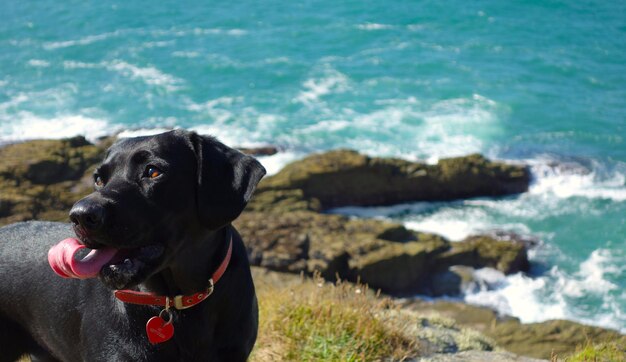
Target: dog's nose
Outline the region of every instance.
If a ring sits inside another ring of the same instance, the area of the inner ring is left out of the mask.
[[[95,231],[101,228],[104,223],[105,212],[104,211],[104,207],[98,203],[92,201],[82,200],[74,205],[70,211],[69,217],[73,224],[81,227],[86,231]]]

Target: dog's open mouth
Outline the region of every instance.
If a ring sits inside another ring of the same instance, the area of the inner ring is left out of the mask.
[[[104,266],[121,272],[126,271],[131,273],[137,270],[138,265],[143,264],[159,257],[164,248],[157,246],[148,246],[129,249],[118,249],[110,247],[95,249],[89,249],[74,238],[68,238],[63,240],[51,248],[48,253],[48,260],[51,267],[55,273],[64,278],[71,278],[84,279],[96,277]]]

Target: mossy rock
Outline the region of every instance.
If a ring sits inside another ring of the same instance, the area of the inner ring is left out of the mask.
[[[491,236],[484,235],[470,237],[461,242],[452,243],[451,249],[444,253],[438,256],[437,264],[439,269],[444,270],[451,266],[458,265],[470,266],[476,268],[490,267],[498,270],[506,274],[509,274],[521,271],[528,271],[529,263],[526,248],[524,244],[519,242],[504,240],[499,240]]]
[[[68,139],[60,140],[38,140],[9,145],[0,149],[0,225],[27,220],[37,219],[55,221],[67,221],[67,214],[74,202],[91,192],[93,188],[93,182],[91,175],[95,166],[100,160],[104,149],[104,145],[92,145],[81,136]]]
[[[318,213],[304,210],[280,211],[270,209],[263,211],[245,211],[234,224],[246,241],[249,258],[252,264],[278,271],[310,274],[317,271],[330,281],[338,277],[352,281],[359,280],[387,293],[398,295],[430,292],[434,290],[431,278],[452,265],[463,265],[476,268],[491,267],[507,272],[516,272],[527,260],[524,244],[507,241],[501,241],[487,236],[471,238],[463,242],[452,243],[437,235],[412,231],[398,224],[377,220],[350,219],[344,216]]]
[[[487,333],[497,337],[498,343],[504,348],[512,352],[539,358],[550,358],[553,354],[563,356],[573,353],[576,349],[589,343],[612,342],[618,342],[626,347],[626,337],[616,331],[584,325],[575,322],[563,320],[555,320],[539,323],[521,324],[513,319],[503,323],[499,323]]]
[[[430,165],[392,158],[375,158],[366,156],[351,150],[337,150],[320,154],[316,154],[290,164],[277,174],[264,180],[259,187],[259,194],[272,190],[302,190],[304,199],[310,200],[315,199],[323,209],[351,205],[367,206],[372,205],[387,205],[413,201],[429,201],[448,200],[484,196],[503,196],[527,191],[530,180],[530,173],[527,167],[490,161],[480,155],[476,155],[442,160],[436,165]]]
[[[358,279],[374,288],[395,294],[409,294],[417,292],[426,282],[434,266],[431,261],[437,260],[435,256],[449,249],[449,242],[440,236],[410,231],[397,224],[376,220],[352,220],[344,216],[320,214],[308,211],[280,212],[253,212],[247,211],[234,223],[246,241],[251,264],[262,266],[275,271],[313,273],[317,270],[325,279],[334,280],[338,277],[354,281]]]
[[[350,262],[353,273],[372,288],[379,289],[384,292],[397,295],[415,293],[428,283],[433,256],[448,248],[448,242],[443,239],[433,239],[429,241],[417,241],[402,243],[390,243],[375,251],[353,258]]]
[[[277,212],[310,211],[320,211],[320,202],[313,198],[311,199],[306,199],[303,194],[302,190],[296,189],[290,189],[288,190],[269,190],[265,192],[260,192],[256,194],[246,208],[249,211],[267,211],[271,210]]]
[[[48,185],[67,180],[75,180],[81,177],[86,169],[91,165],[99,161],[102,150],[86,141],[82,136],[69,139],[59,140],[38,140],[10,145],[0,149],[0,173],[4,178],[31,182],[35,184],[44,184]]]

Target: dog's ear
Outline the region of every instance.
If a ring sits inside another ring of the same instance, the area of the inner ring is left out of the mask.
[[[190,137],[197,159],[197,208],[200,222],[209,229],[218,229],[229,224],[239,216],[250,199],[259,181],[266,173],[264,167],[255,159],[225,145],[210,136],[201,136],[195,133],[190,133]]]

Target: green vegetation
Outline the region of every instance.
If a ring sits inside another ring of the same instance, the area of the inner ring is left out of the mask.
[[[626,344],[617,342],[609,342],[595,345],[589,343],[583,348],[579,348],[571,357],[565,358],[565,362],[622,362],[626,361]]]
[[[316,276],[312,281],[295,283],[289,287],[285,288],[261,282],[258,289],[260,306],[260,323],[259,338],[251,361],[273,361],[277,360],[298,361],[373,361],[386,359],[401,360],[419,354],[417,340],[409,338],[383,321],[382,317],[387,310],[394,308],[388,299],[375,296],[362,285],[347,284],[339,282],[335,284],[326,283],[320,276]]]

